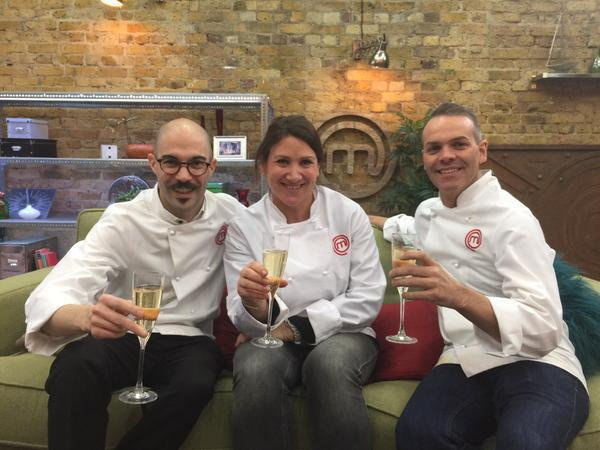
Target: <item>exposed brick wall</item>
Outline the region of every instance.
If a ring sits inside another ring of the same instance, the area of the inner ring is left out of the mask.
[[[126,8],[116,12],[100,5],[99,0],[6,0],[0,3],[0,84],[5,91],[116,91],[255,92],[268,94],[278,114],[304,113],[318,125],[328,118],[341,113],[361,114],[375,121],[389,136],[399,125],[398,111],[416,117],[441,100],[450,100],[468,104],[480,114],[484,131],[493,143],[547,144],[552,143],[589,144],[600,141],[600,83],[567,83],[534,91],[530,89],[530,76],[544,69],[558,14],[564,11],[558,55],[574,60],[572,71],[585,71],[600,47],[600,0],[508,0],[502,1],[368,0],[364,2],[363,29],[365,37],[387,34],[391,68],[379,71],[351,58],[352,41],[360,37],[360,0],[167,0],[160,5],[151,0],[128,0]],[[59,139],[60,156],[96,156],[99,143],[117,142],[122,148],[126,142],[123,126],[117,126],[117,119],[133,115],[141,118],[131,122],[130,139],[148,141],[156,125],[174,112],[28,110],[2,111],[2,118],[18,114],[49,118],[52,135]],[[248,134],[250,156],[258,141],[258,123],[244,115],[226,114],[226,134]],[[377,210],[378,196],[361,201],[369,211]],[[206,126],[214,133],[214,117],[209,113]]]

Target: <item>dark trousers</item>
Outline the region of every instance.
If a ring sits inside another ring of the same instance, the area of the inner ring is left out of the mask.
[[[496,449],[543,450],[565,449],[584,424],[588,415],[589,405],[588,394],[579,380],[564,370],[549,364],[530,361],[520,361],[491,369],[467,379],[459,365],[445,364],[435,367],[419,385],[399,419],[396,430],[397,449],[422,450],[479,448],[484,439],[496,433]]]
[[[58,355],[51,368],[45,388],[49,395],[48,414],[48,444],[50,450],[104,450],[108,420],[107,406],[111,399],[112,392],[136,384],[139,344],[136,336],[128,334],[121,338],[102,340],[90,337],[68,344]],[[158,393],[159,399],[142,407],[143,418],[119,441],[118,449],[162,450],[179,448],[196,422],[202,410],[212,396],[214,387],[222,366],[222,356],[213,340],[205,336],[186,336],[164,335],[154,333],[147,343],[144,365],[144,385],[150,387]]]

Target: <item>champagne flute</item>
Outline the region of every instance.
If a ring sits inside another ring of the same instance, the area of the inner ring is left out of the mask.
[[[164,283],[164,274],[157,272],[145,272],[137,271],[133,273],[133,295],[135,304],[143,309],[143,317],[134,319],[136,323],[146,329],[149,334],[144,338],[138,336],[140,347],[138,366],[137,382],[135,386],[127,389],[119,395],[119,400],[125,403],[132,404],[143,404],[151,402],[158,398],[158,394],[150,389],[143,386],[143,368],[146,343],[150,337],[155,322],[158,317],[160,310],[160,305]]]
[[[290,235],[285,233],[276,233],[275,235],[267,234],[263,236],[263,252],[262,261],[263,265],[267,270],[267,278],[269,283],[268,302],[268,308],[266,328],[264,336],[252,339],[250,343],[262,348],[275,348],[283,345],[283,341],[271,335],[271,327],[273,303],[275,294],[278,290],[281,278],[285,269],[287,258]]]
[[[407,251],[417,250],[416,241],[417,243],[417,235],[408,233],[393,233],[392,238],[392,245],[391,249],[392,265],[394,268],[404,265],[412,265],[416,264],[415,259],[409,260],[398,259]],[[400,299],[400,312],[399,331],[394,335],[386,336],[386,340],[393,343],[402,344],[413,344],[417,342],[416,338],[406,335],[405,328],[405,300],[402,294],[409,289],[406,287],[397,287]]]

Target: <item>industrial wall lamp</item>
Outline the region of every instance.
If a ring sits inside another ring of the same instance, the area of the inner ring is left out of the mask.
[[[369,64],[374,67],[379,68],[385,68],[389,67],[389,58],[386,50],[387,46],[387,42],[385,34],[379,37],[373,39],[365,40],[363,34],[363,24],[364,2],[361,0],[360,23],[360,40],[353,41],[352,50],[352,55],[354,60],[369,59]]]

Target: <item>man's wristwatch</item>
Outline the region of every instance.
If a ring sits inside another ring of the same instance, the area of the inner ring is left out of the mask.
[[[289,320],[286,320],[286,322],[293,334],[293,343],[296,344],[301,344],[302,342],[302,337],[300,332],[297,327],[292,324]]]

